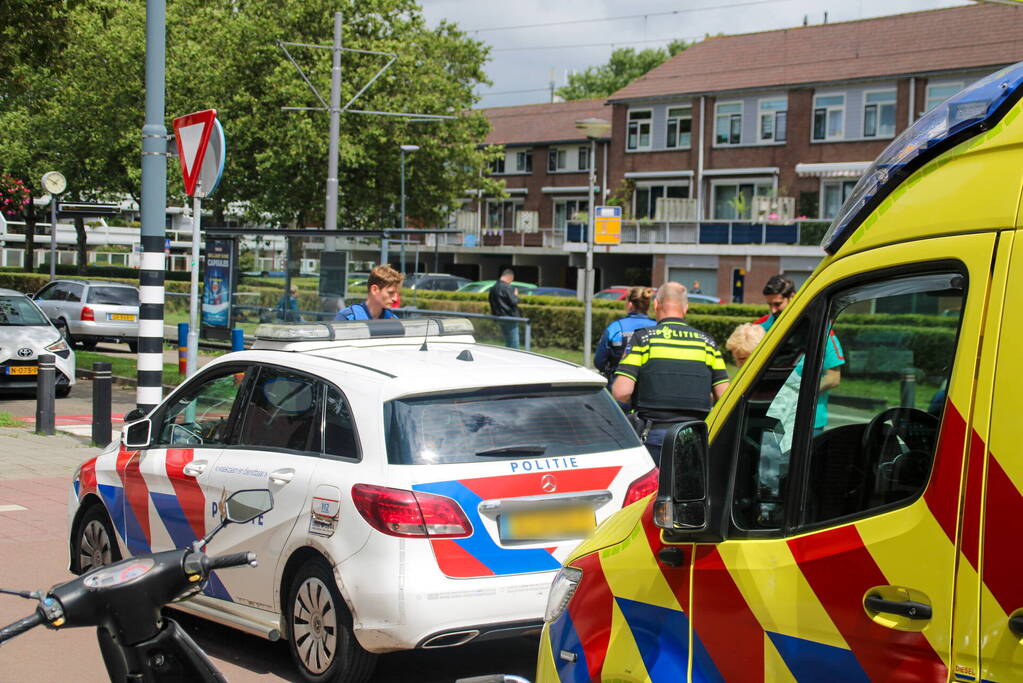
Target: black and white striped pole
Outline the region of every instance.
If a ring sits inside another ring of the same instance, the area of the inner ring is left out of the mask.
[[[162,367],[164,296],[166,196],[167,182],[167,131],[164,124],[165,110],[165,35],[166,13],[165,0],[147,0],[145,76],[146,80],[145,121],[142,132],[141,242],[140,299],[137,374],[137,406],[147,411],[158,405],[162,397]]]
[[[137,374],[137,405],[147,411],[159,404],[162,398],[164,291],[165,264],[164,237],[142,235],[143,252],[140,273],[140,296]]]

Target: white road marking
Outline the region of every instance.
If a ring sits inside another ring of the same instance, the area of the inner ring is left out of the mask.
[[[0,505],[0,512],[6,512],[23,511],[28,509],[26,508],[15,504],[10,505]]]

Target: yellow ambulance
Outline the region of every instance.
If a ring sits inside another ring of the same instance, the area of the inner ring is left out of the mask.
[[[984,78],[923,116],[888,147],[863,176],[823,240],[827,255],[740,371],[707,422],[678,425],[664,442],[658,492],[611,517],[567,559],[551,589],[538,660],[538,681],[1021,681],[1023,677],[1023,339],[1023,221],[1020,214],[1023,174],[1023,63]]]

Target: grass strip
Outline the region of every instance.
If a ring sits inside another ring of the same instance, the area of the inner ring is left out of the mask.
[[[8,412],[0,411],[0,428],[22,427],[26,426],[25,422],[13,416]]]
[[[112,374],[123,378],[135,379],[137,374],[137,357],[133,355],[114,355],[96,352],[76,350],[76,357],[77,367],[91,370],[93,362],[110,362],[112,367]],[[170,385],[180,384],[184,378],[178,374],[178,364],[163,363],[163,383]]]

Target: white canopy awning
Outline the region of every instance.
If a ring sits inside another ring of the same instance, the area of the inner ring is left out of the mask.
[[[842,178],[859,178],[870,165],[871,161],[857,161],[851,162],[805,163],[797,163],[795,169],[798,176],[803,177]]]

